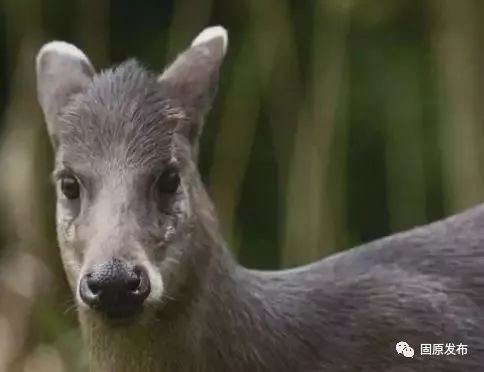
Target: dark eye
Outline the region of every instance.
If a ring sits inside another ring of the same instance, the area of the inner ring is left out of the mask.
[[[66,176],[62,178],[61,177],[60,184],[61,190],[65,197],[72,200],[75,199],[79,198],[80,194],[80,189],[78,181],[73,177],[71,176]]]
[[[177,169],[173,167],[167,167],[159,177],[157,181],[157,186],[158,190],[162,193],[172,193],[176,192],[178,188],[180,183],[180,179],[179,174]]]

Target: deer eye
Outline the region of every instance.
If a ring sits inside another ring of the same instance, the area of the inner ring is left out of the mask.
[[[74,177],[70,176],[66,176],[61,178],[60,183],[60,187],[62,192],[65,196],[66,198],[71,200],[76,199],[78,199],[80,195],[80,187],[78,182]]]
[[[167,194],[171,193],[175,193],[179,187],[180,181],[179,173],[177,168],[171,166],[165,169],[158,178],[157,183],[157,189],[162,193]]]

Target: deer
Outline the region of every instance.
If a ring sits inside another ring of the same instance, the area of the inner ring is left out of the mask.
[[[241,266],[226,245],[214,207],[197,168],[199,142],[204,122],[216,95],[221,66],[228,47],[228,32],[222,25],[204,28],[187,47],[158,75],[133,58],[98,73],[84,52],[68,42],[52,41],[41,46],[35,61],[38,98],[55,156],[53,176],[56,192],[56,215],[57,239],[65,274],[75,300],[81,333],[94,371],[113,372],[367,372],[428,371],[468,372],[484,370],[484,205],[480,205],[438,221],[336,253],[304,266],[268,271],[251,269]],[[422,345],[466,345],[466,353],[423,353]],[[405,356],[408,345],[414,352]]]

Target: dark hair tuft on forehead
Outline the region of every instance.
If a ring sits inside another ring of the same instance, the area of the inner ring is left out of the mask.
[[[132,97],[152,93],[159,91],[159,85],[157,82],[157,76],[151,71],[135,59],[130,59],[95,76],[90,88],[86,93],[89,95],[94,95],[105,101],[115,97],[122,100],[128,95]]]

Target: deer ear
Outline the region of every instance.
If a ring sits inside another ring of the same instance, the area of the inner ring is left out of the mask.
[[[58,113],[65,107],[72,95],[83,91],[94,75],[95,71],[86,55],[74,45],[59,41],[54,41],[46,44],[40,49],[37,55],[36,60],[37,92],[40,105],[43,111],[48,131],[54,146],[57,146],[57,127],[58,123],[57,118]]]
[[[161,75],[159,81],[169,96],[173,98],[191,118],[197,128],[190,128],[191,137],[197,137],[201,129],[201,125],[204,116],[208,111],[216,93],[218,80],[219,70],[228,45],[228,38],[227,31],[222,26],[213,26],[205,29],[194,39],[190,47],[181,53],[175,60]]]

